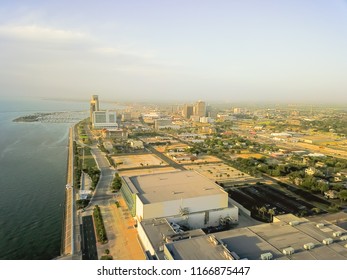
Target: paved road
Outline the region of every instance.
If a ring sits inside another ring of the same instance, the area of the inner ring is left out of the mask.
[[[96,244],[96,239],[94,230],[94,226],[92,216],[88,215],[90,216],[83,216],[82,219],[82,231],[83,235],[82,244],[82,260],[97,260],[98,258]]]
[[[186,170],[186,168],[167,157],[163,154],[157,151],[156,149],[149,145],[145,145],[146,149],[147,149],[164,161],[168,163],[170,166],[175,168],[176,169],[182,170]]]
[[[98,166],[101,172],[101,175],[94,194],[91,200],[90,206],[92,207],[95,205],[107,205],[108,201],[108,200],[112,198],[112,194],[109,191],[109,189],[113,179],[115,171],[113,168],[111,168],[109,163],[105,156],[105,154],[99,150],[99,148],[94,145],[90,148],[92,148],[92,153],[95,157]]]

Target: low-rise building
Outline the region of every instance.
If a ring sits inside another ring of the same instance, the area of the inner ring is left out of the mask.
[[[316,168],[312,167],[309,167],[305,169],[305,172],[306,174],[311,176],[319,172],[318,171]]]
[[[324,195],[326,198],[333,199],[338,198],[338,192],[334,190],[329,190],[325,192],[324,191]]]
[[[129,143],[131,148],[136,149],[144,149],[144,146],[142,141],[140,140],[129,140],[128,143]]]

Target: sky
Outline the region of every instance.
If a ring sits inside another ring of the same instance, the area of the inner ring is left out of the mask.
[[[198,100],[230,102],[266,102],[347,103],[347,0],[169,0],[105,0],[15,1],[0,0],[0,98],[17,97],[87,99],[93,94],[98,94],[100,99],[119,101],[185,101]]]

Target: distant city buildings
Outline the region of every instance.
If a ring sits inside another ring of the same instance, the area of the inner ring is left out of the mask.
[[[99,101],[99,99],[98,95],[92,95],[90,102],[90,119],[92,126],[93,129],[100,129],[117,130],[118,128],[116,111],[114,110],[100,110]]]
[[[194,105],[193,114],[196,116],[202,117],[206,116],[206,104],[205,102],[200,100],[201,101],[199,101]]]
[[[101,110],[99,108],[99,100],[98,95],[92,95],[90,102],[90,120],[92,123],[93,116],[93,112]]]
[[[206,102],[200,100],[193,105],[185,104],[182,111],[182,116],[187,119],[194,121],[199,122],[201,117],[205,117],[211,112],[211,108],[210,106],[206,106]]]
[[[182,115],[184,118],[189,119],[190,119],[190,118],[193,114],[193,106],[191,105],[185,104],[183,108]]]

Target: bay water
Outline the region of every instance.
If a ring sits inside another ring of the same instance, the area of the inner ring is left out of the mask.
[[[88,110],[88,102],[70,102],[28,99],[28,100],[3,100],[0,105],[0,259],[15,260],[23,260],[27,259],[38,260],[52,259],[60,255],[66,178],[68,133],[69,127],[73,124],[59,123],[17,123],[12,121],[17,117],[37,112]]]

